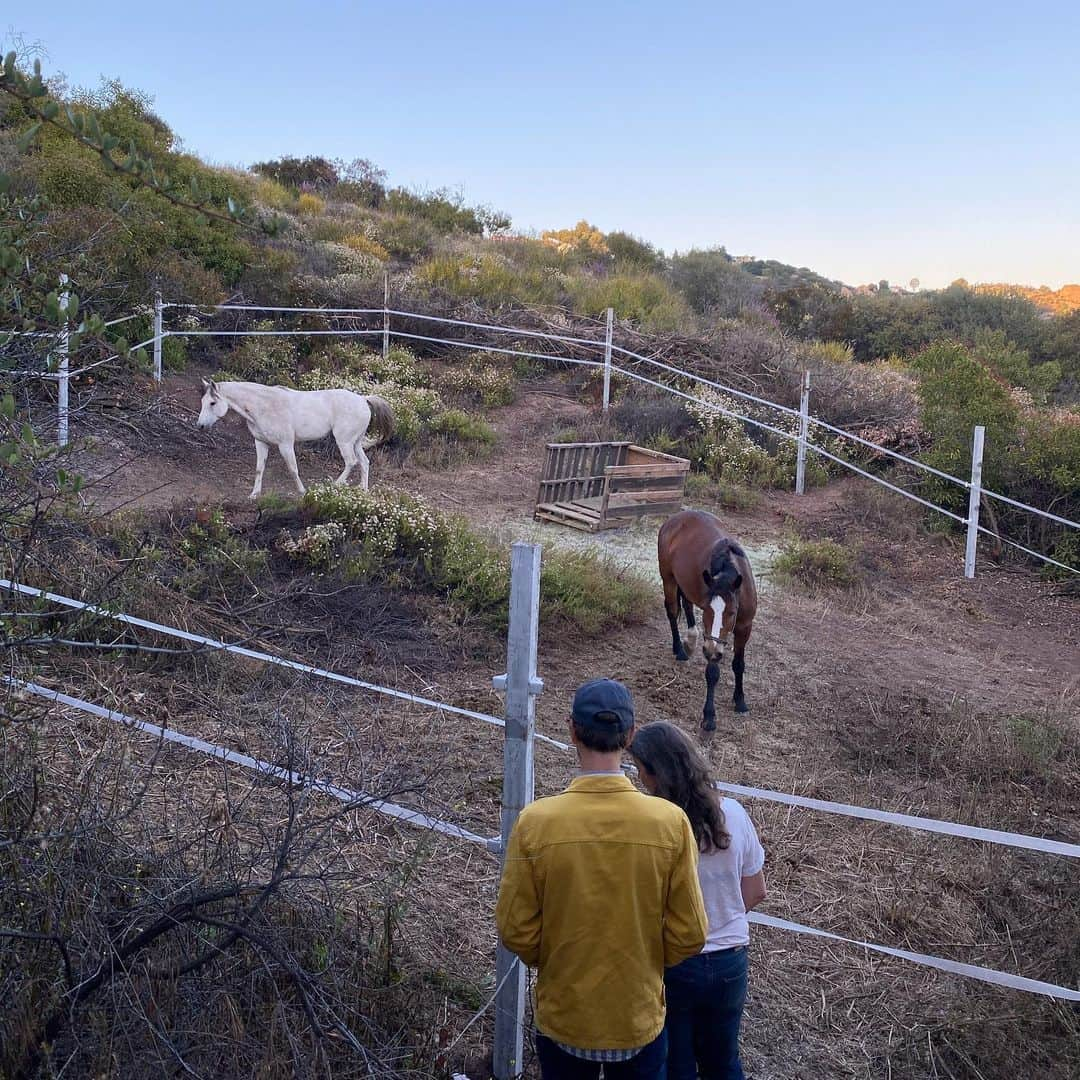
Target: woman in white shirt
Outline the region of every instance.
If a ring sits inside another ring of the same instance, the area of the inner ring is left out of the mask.
[[[630,749],[645,790],[680,805],[688,817],[700,850],[698,872],[709,923],[707,941],[701,954],[665,971],[669,1080],[744,1080],[738,1053],[738,1033],[747,990],[749,927],[746,913],[765,899],[764,853],[752,822],[738,801],[720,797],[711,782],[705,757],[681,730],[668,722],[655,722],[639,728]]]

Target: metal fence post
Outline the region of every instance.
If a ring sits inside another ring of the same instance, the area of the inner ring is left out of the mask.
[[[163,306],[160,292],[155,292],[154,305],[154,326],[153,349],[154,380],[159,383],[162,381],[162,322]]]
[[[389,295],[389,277],[388,272],[384,272],[384,310],[382,356],[384,360],[388,358],[390,334]]]
[[[809,408],[810,372],[804,370],[800,401],[800,413],[796,471],[795,492],[801,495],[805,493],[805,471],[809,423]]]
[[[507,674],[492,680],[496,689],[506,691],[505,712],[504,771],[501,822],[501,834],[504,857],[510,834],[520,812],[534,797],[533,739],[535,720],[535,698],[544,688],[536,669],[540,588],[541,549],[539,545],[518,542],[512,545],[509,620],[507,644]],[[496,1080],[508,1080],[520,1076],[523,1066],[523,1037],[527,969],[499,941],[497,948],[495,980],[496,987],[493,1071]]]
[[[69,302],[68,275],[60,274],[60,283],[63,290],[60,295],[59,302],[60,309],[65,315],[61,331],[58,336],[58,395],[57,399],[58,411],[57,445],[64,448],[69,442],[69,325],[66,315]]]
[[[972,461],[965,556],[965,578],[970,579],[974,578],[975,572],[981,497],[981,478],[985,430],[984,426],[976,426],[974,430]]]
[[[603,383],[603,411],[607,411],[610,404],[611,370],[612,364],[613,322],[614,317],[613,308],[609,307],[606,314],[606,324]]]

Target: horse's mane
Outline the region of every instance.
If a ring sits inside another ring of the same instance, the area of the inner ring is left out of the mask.
[[[716,543],[711,553],[709,571],[718,589],[722,592],[727,592],[734,588],[735,582],[740,576],[739,572],[733,561],[733,556],[746,558],[745,552],[738,543],[728,538],[724,538]]]

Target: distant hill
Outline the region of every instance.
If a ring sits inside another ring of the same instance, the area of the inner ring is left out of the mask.
[[[987,283],[973,286],[976,292],[991,293],[1024,297],[1044,310],[1063,315],[1080,309],[1080,284],[1066,284],[1056,291],[1044,286],[1035,287],[1001,283]]]

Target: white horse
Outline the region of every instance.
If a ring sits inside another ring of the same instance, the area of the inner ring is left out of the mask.
[[[203,393],[197,427],[209,428],[231,408],[242,417],[255,441],[256,455],[256,475],[250,498],[259,497],[268,452],[271,446],[277,447],[299,492],[303,495],[305,488],[298,473],[294,449],[294,441],[311,441],[333,434],[346,466],[334,483],[345,484],[356,464],[361,468],[361,487],[368,488],[369,464],[365,451],[365,437],[370,427],[380,437],[367,443],[369,447],[387,439],[393,434],[395,424],[392,409],[385,400],[375,395],[365,396],[343,389],[301,391],[249,382],[217,382],[203,379]]]

